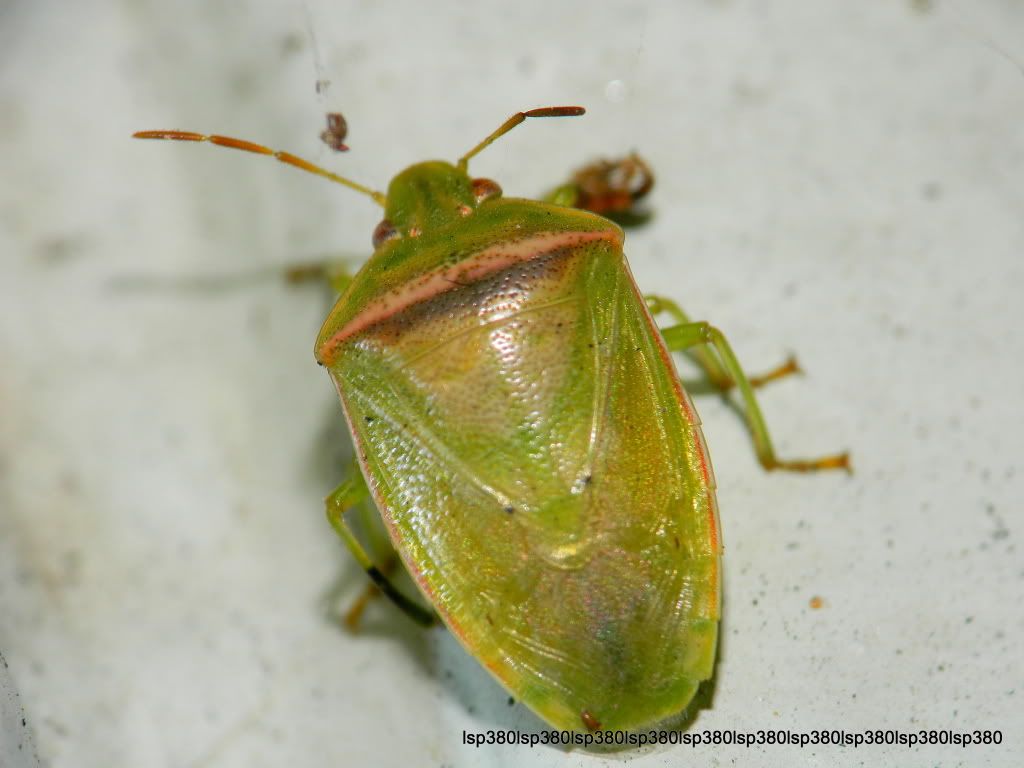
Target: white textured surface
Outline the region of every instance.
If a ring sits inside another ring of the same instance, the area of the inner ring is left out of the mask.
[[[330,383],[312,362],[311,344],[328,304],[322,292],[258,278],[218,288],[217,275],[261,276],[279,265],[333,251],[364,255],[379,212],[366,199],[262,159],[198,146],[130,142],[133,129],[168,127],[236,134],[314,158],[379,188],[404,165],[433,156],[455,158],[517,108],[579,102],[591,110],[583,120],[536,121],[513,132],[473,163],[512,194],[536,194],[591,157],[638,148],[658,172],[652,225],[628,235],[628,253],[640,285],[676,296],[693,315],[719,324],[752,371],[796,351],[810,375],[773,386],[762,400],[780,450],[789,455],[852,448],[856,476],[767,476],[758,469],[739,419],[715,398],[698,398],[717,472],[726,546],[725,631],[712,702],[690,728],[1003,729],[1002,748],[704,748],[648,752],[636,765],[1018,765],[1024,727],[1020,537],[1024,246],[1024,7],[1017,0],[815,1],[612,3],[308,3],[328,98],[319,100],[306,11],[299,2],[11,2],[0,11],[0,641],[45,762],[51,766],[581,765],[603,760],[580,753],[460,745],[462,728],[537,727],[442,631],[421,634],[383,604],[373,606],[364,635],[349,637],[324,617],[323,602],[337,579],[347,600],[363,583],[323,520],[320,499],[336,483],[348,448]],[[333,157],[316,139],[327,109],[344,111],[351,127],[349,155]]]

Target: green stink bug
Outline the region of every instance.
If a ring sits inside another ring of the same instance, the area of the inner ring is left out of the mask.
[[[335,277],[341,295],[319,333],[314,354],[335,383],[355,444],[358,467],[326,501],[330,522],[377,585],[413,618],[428,624],[434,615],[396,589],[359,543],[343,515],[372,497],[401,560],[438,616],[464,645],[511,693],[556,729],[637,729],[679,715],[712,672],[719,622],[721,549],[714,477],[697,415],[677,375],[670,353],[688,349],[718,385],[738,388],[760,462],[767,469],[808,470],[849,467],[846,454],[788,462],[777,459],[753,391],[755,385],[795,370],[792,363],[762,378],[747,378],[722,334],[706,322],[691,322],[673,301],[640,293],[624,257],[622,228],[592,210],[621,211],[649,190],[652,176],[640,159],[595,165],[544,201],[504,198],[497,183],[468,175],[469,159],[528,117],[581,116],[582,107],[552,107],[517,113],[454,164],[438,161],[415,164],[394,177],[384,195],[291,155],[237,139],[178,131],[145,131],[136,137],[209,142],[273,157],[364,193],[385,209],[373,236],[374,254],[354,277]],[[653,317],[665,312],[676,322],[660,329]]]

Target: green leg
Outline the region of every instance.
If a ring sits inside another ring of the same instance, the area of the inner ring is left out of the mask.
[[[668,348],[673,351],[688,350],[702,344],[706,350],[714,349],[720,359],[719,363],[728,377],[737,386],[745,406],[745,415],[754,443],[756,453],[761,464],[766,470],[781,469],[793,471],[813,471],[827,469],[842,469],[850,472],[849,455],[845,453],[804,460],[781,460],[777,458],[753,388],[726,339],[720,331],[706,322],[688,322],[661,329]]]
[[[431,626],[437,618],[432,612],[407,597],[397,590],[385,574],[386,566],[383,570],[375,565],[344,518],[346,512],[369,498],[369,491],[361,472],[356,469],[325,499],[327,519],[360,565],[367,573],[378,589],[390,599],[412,619],[421,625]]]
[[[702,368],[713,385],[725,392],[735,386],[735,382],[715,357],[710,348],[705,345],[700,345],[686,351]],[[688,324],[693,322],[675,301],[658,295],[651,294],[644,297],[652,315],[667,313],[679,324]],[[802,373],[795,356],[791,355],[785,362],[773,369],[762,374],[748,377],[749,384],[754,388],[758,388],[770,382],[790,375]]]
[[[352,281],[353,277],[344,262],[324,260],[324,261],[297,265],[287,268],[285,275],[288,282],[295,283],[300,283],[314,280],[327,282],[335,293],[342,295]]]
[[[545,194],[542,201],[566,207],[576,207],[579,200],[579,191],[577,185],[571,182],[559,186]]]

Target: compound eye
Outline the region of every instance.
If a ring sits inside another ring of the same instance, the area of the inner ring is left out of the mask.
[[[399,232],[388,219],[382,219],[375,228],[372,237],[372,244],[375,250],[379,248],[385,243],[391,240],[396,239],[401,236]]]
[[[478,204],[488,199],[495,198],[501,196],[502,190],[499,184],[491,179],[481,178],[472,179],[472,191],[475,199]]]

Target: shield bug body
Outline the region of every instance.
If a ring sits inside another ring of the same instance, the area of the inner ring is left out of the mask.
[[[777,460],[748,380],[721,334],[707,323],[691,322],[672,301],[642,295],[626,264],[621,227],[593,212],[552,202],[504,198],[496,182],[469,177],[468,159],[527,117],[583,114],[578,107],[519,112],[456,163],[418,163],[395,176],[385,196],[289,155],[236,139],[173,131],[143,132],[140,137],[205,141],[266,154],[371,195],[386,210],[374,234],[375,254],[353,278],[342,278],[343,292],[317,338],[315,355],[333,379],[354,439],[359,468],[327,500],[330,521],[377,585],[413,617],[428,623],[433,615],[396,589],[357,541],[343,513],[372,496],[398,554],[426,599],[460,642],[517,698],[557,729],[640,729],[680,714],[713,670],[720,608],[720,540],[714,477],[697,415],[677,375],[670,352],[689,348],[718,384],[738,387],[763,466],[799,470],[846,467],[846,455],[791,462]],[[653,318],[664,311],[677,323],[660,329]]]

